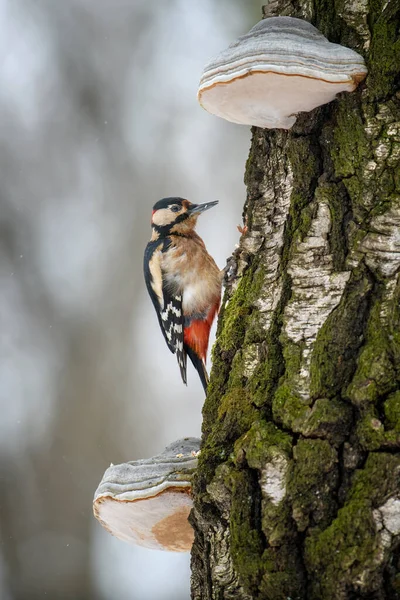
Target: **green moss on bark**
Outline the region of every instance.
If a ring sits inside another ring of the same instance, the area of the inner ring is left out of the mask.
[[[244,389],[238,387],[231,390],[222,397],[218,412],[218,429],[222,439],[236,439],[251,427],[252,424],[257,417],[257,411],[251,403],[251,398]]]
[[[323,527],[328,525],[336,511],[336,502],[332,493],[337,484],[338,476],[338,470],[337,466],[338,458],[336,450],[325,440],[308,440],[300,439],[294,449],[294,465],[289,483],[289,492],[292,503],[292,515],[296,523],[297,529],[301,532],[310,527],[318,526]]]
[[[238,439],[235,445],[235,455],[239,461],[243,451],[248,464],[251,468],[260,470],[264,468],[265,464],[275,456],[275,451],[277,450],[288,458],[290,458],[292,450],[292,437],[287,433],[278,428],[275,424],[264,420],[258,420],[253,423],[251,427],[242,437]]]
[[[263,276],[262,269],[257,267],[255,260],[241,279],[232,297],[227,302],[227,292],[225,296],[219,319],[217,334],[218,341],[213,349],[213,367],[205,403],[203,409],[203,433],[205,441],[216,423],[221,423],[221,413],[225,415],[224,420],[229,423],[232,410],[225,408],[231,402],[238,415],[247,411],[241,411],[241,402],[247,393],[242,388],[244,373],[243,357],[240,349],[245,342],[246,335],[251,336],[252,327],[248,327],[249,318],[253,310],[253,303],[259,292]],[[212,447],[222,439],[227,428],[218,425],[218,431],[213,432],[214,440],[210,442]],[[242,430],[233,427],[233,434],[238,431],[241,436]],[[243,413],[243,420],[247,423],[247,416]],[[224,397],[224,408],[220,409]]]
[[[388,397],[384,404],[385,423],[388,429],[392,429],[399,433],[400,433],[400,391],[397,391]]]
[[[264,553],[262,558],[264,567],[263,575],[259,585],[259,598],[270,600],[301,600],[305,600],[304,589],[304,577],[301,567],[301,563],[298,552],[289,546],[284,546],[277,548],[268,548]]]
[[[369,298],[372,287],[371,280],[364,268],[354,272],[346,288],[339,305],[328,317],[318,334],[313,350],[310,367],[311,379],[310,390],[312,397],[333,397],[340,393],[348,384],[354,372],[358,351],[363,341],[366,314],[369,308]]]
[[[315,211],[315,205],[309,206],[312,200],[320,171],[320,154],[317,146],[315,140],[305,137],[296,138],[292,137],[288,139],[287,148],[287,153],[293,174],[293,188],[288,218],[285,229],[285,242],[283,246],[281,265],[281,271],[284,272],[293,247],[292,243],[294,239],[298,240],[302,240],[309,230]]]
[[[257,595],[258,584],[263,567],[262,563],[263,543],[261,534],[257,524],[257,500],[254,496],[254,482],[251,473],[240,470],[232,470],[226,478],[225,483],[231,494],[230,526],[231,542],[231,554],[234,565],[246,590]]]
[[[353,418],[352,409],[347,403],[337,399],[320,398],[316,400],[311,409],[303,419],[293,421],[292,428],[294,432],[302,433],[306,437],[327,439],[333,446],[340,446],[343,442],[349,433]]]
[[[238,467],[248,465],[254,472],[257,479],[262,483],[269,466],[273,469],[281,468],[280,474],[282,478],[283,493],[280,501],[268,497],[267,488],[263,491],[261,501],[261,528],[264,535],[261,556],[260,552],[261,548],[257,542],[249,571],[248,558],[246,554],[236,553],[235,558],[237,571],[242,574],[242,581],[247,581],[247,589],[250,590],[255,574],[258,578],[257,597],[276,598],[303,598],[304,581],[299,553],[292,546],[295,535],[290,505],[285,492],[291,461],[292,438],[272,423],[264,420],[258,420],[252,426],[236,443],[234,449],[234,459]],[[248,506],[246,510],[249,499],[244,500],[242,495],[247,493],[246,487],[241,483],[238,495],[238,504],[241,508],[236,514],[234,526],[238,525],[238,518],[242,517],[244,505],[249,520]],[[252,541],[252,532],[245,528],[240,528],[240,540],[249,535]],[[252,513],[253,520],[258,517]]]
[[[235,351],[240,348],[245,336],[248,315],[250,314],[250,290],[253,283],[253,271],[249,269],[241,279],[235,293],[229,301],[224,311],[223,320],[223,327],[219,336],[219,345],[222,351]]]
[[[396,3],[388,3],[383,0],[369,0],[369,19],[372,33],[368,64],[369,70],[367,82],[368,92],[372,100],[379,100],[386,97],[393,92],[393,82],[398,77],[398,73],[400,61],[400,41],[398,31],[398,6],[396,7]],[[385,9],[382,15],[382,8],[386,8]]]
[[[219,401],[212,429],[207,436],[204,441],[201,454],[199,458],[199,472],[203,475],[197,479],[197,493],[201,494],[205,492],[207,484],[211,482],[216,468],[221,462],[227,460],[233,448],[234,441],[250,429],[252,423],[256,420],[258,415],[257,411],[251,402],[251,399],[245,389],[240,387],[235,387],[223,395]]]
[[[362,449],[371,451],[378,450],[383,445],[385,438],[385,430],[383,424],[379,419],[376,411],[371,407],[366,411],[362,411],[362,416],[357,420],[356,432],[357,438]]]
[[[362,119],[359,94],[346,94],[341,97],[340,101],[335,104],[335,121],[333,131],[333,138],[334,142],[331,155],[332,157],[336,175],[343,179],[349,178],[355,176],[360,177],[359,186],[364,186],[361,169],[364,163],[369,157],[369,148],[370,144],[366,134]]]
[[[376,573],[376,564],[382,548],[372,510],[383,504],[389,495],[398,491],[400,458],[387,454],[370,454],[364,468],[356,473],[346,502],[330,526],[322,531],[315,530],[306,541],[305,552],[306,565],[310,575],[310,600],[334,600],[338,598],[351,597],[358,589],[361,578],[368,578],[368,588],[371,593],[380,581],[380,573]]]
[[[329,205],[331,220],[331,229],[328,238],[330,255],[332,255],[333,268],[337,271],[344,270],[348,244],[346,227],[349,216],[348,198],[343,183],[331,183],[321,182],[316,190],[315,197],[318,202],[325,202]]]
[[[248,389],[252,396],[254,404],[260,408],[266,406],[270,415],[273,396],[278,384],[280,377],[284,374],[285,366],[280,338],[282,327],[282,320],[283,310],[291,294],[291,279],[287,274],[282,277],[282,288],[281,297],[277,307],[272,317],[270,327],[267,333],[263,332],[263,348],[259,363],[248,382]]]
[[[382,300],[377,298],[372,309],[369,317],[366,335],[366,343],[362,350],[358,360],[357,369],[353,379],[347,390],[347,395],[353,404],[365,411],[372,404],[376,403],[379,397],[383,396],[396,389],[397,386],[395,369],[393,364],[390,334],[384,326],[381,320],[382,308]]]
[[[276,421],[290,430],[295,422],[299,420],[303,421],[308,416],[309,412],[307,404],[297,395],[293,393],[288,385],[284,384],[279,387],[275,395],[273,402],[273,416]]]

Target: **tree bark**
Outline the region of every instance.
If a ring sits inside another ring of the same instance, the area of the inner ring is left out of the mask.
[[[353,94],[343,94],[331,104],[299,117],[292,131],[254,129],[246,171],[247,197],[243,219],[248,228],[230,261],[230,277],[219,319],[210,385],[204,408],[202,449],[194,489],[195,504],[191,519],[196,532],[192,555],[192,599],[197,600],[245,599],[340,600],[360,598],[379,600],[400,598],[400,276],[400,40],[400,10],[398,1],[370,0],[275,0],[263,9],[265,16],[289,15],[309,20],[332,41],[355,49],[365,57],[369,71],[366,81]]]

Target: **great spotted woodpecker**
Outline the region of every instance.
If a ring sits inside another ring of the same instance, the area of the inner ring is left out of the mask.
[[[187,354],[199,375],[205,391],[208,384],[208,376],[205,365],[211,325],[220,307],[222,278],[223,274],[207,251],[204,242],[195,231],[198,215],[216,205],[217,201],[197,205],[179,197],[163,198],[154,205],[152,213],[152,237],[146,248],[144,256],[144,272],[146,285],[157,314],[162,333],[171,352],[176,354],[183,382],[187,384]]]

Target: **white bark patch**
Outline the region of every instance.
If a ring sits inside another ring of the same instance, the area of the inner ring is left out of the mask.
[[[244,365],[243,372],[244,376],[248,378],[252,376],[254,372],[260,361],[260,344],[250,344],[243,349],[243,359]]]
[[[389,210],[383,214],[377,216],[372,219],[369,227],[370,230],[362,241],[359,250],[365,254],[366,263],[370,269],[386,277],[392,276],[397,272],[400,267],[400,201],[393,203]]]
[[[228,600],[235,598],[240,598],[244,600],[251,600],[252,597],[247,594],[240,585],[238,576],[234,568],[231,556],[229,530],[219,524],[217,526],[209,529],[207,537],[212,551],[209,557],[210,565],[212,576],[212,580],[219,587],[224,590],[224,597]],[[195,598],[201,598],[196,593]]]
[[[341,17],[352,29],[356,30],[363,42],[363,46],[364,50],[368,50],[370,43],[370,38],[371,36],[367,18],[368,12],[368,0],[354,0],[351,2],[347,2],[343,3],[343,7],[340,12]]]
[[[263,179],[258,185],[259,192],[262,197],[262,201],[253,214],[251,231],[242,236],[240,244],[240,251],[237,261],[236,279],[232,286],[232,291],[236,289],[240,278],[248,263],[248,254],[258,254],[262,246],[262,265],[264,280],[258,298],[255,302],[255,307],[260,313],[260,321],[267,332],[270,327],[273,313],[276,308],[281,296],[282,286],[278,273],[281,257],[281,252],[284,242],[284,231],[289,212],[291,195],[293,190],[293,173],[284,150],[284,140],[275,148],[273,164],[269,163],[265,166]]]
[[[282,456],[276,456],[261,470],[260,483],[262,493],[264,498],[270,501],[275,505],[277,505],[282,501],[286,494],[286,479],[288,464],[286,459]]]
[[[284,166],[284,160],[277,162],[278,166],[272,179],[270,172],[261,185],[266,210],[259,212],[257,220],[252,226],[257,228],[265,239],[263,257],[263,267],[265,274],[263,285],[256,303],[256,307],[263,315],[263,325],[267,331],[270,327],[273,313],[280,299],[282,288],[278,275],[282,249],[284,241],[284,230],[290,207],[290,202],[293,186],[293,174],[289,165]]]
[[[284,312],[285,321],[284,331],[288,339],[302,347],[302,354],[301,367],[297,380],[295,388],[298,394],[304,399],[309,399],[310,373],[310,365],[313,345],[319,331],[329,315],[339,303],[346,284],[350,276],[350,272],[334,272],[332,257],[329,251],[328,236],[331,226],[331,219],[329,207],[325,202],[321,202],[318,207],[317,215],[312,224],[307,237],[298,244],[295,254],[287,269],[292,278],[292,297]]]
[[[389,327],[392,316],[393,304],[397,284],[400,277],[398,273],[397,277],[387,280],[385,287],[383,291],[382,299],[381,304],[380,315],[381,323],[382,327]]]
[[[396,122],[390,124],[387,128],[387,135],[391,142],[390,153],[386,160],[387,166],[397,169],[400,158],[400,122]]]
[[[242,248],[251,254],[256,254],[261,247],[264,240],[263,236],[258,231],[256,232],[251,231],[246,235],[241,244]]]
[[[386,503],[377,509],[382,517],[382,522],[385,529],[393,535],[400,535],[400,498],[389,498]]]
[[[375,147],[374,153],[377,159],[381,162],[387,159],[390,153],[391,149],[391,143],[382,141]]]
[[[384,505],[374,510],[373,511],[373,516],[378,534],[378,552],[376,556],[378,562],[381,563],[385,560],[385,557],[393,542],[393,536],[398,536],[400,533],[400,498],[389,498]]]

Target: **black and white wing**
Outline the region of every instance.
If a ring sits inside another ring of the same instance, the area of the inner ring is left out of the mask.
[[[161,265],[162,263],[162,254],[164,247],[164,242],[158,241],[149,242],[146,248],[144,258],[144,273],[147,288],[157,314],[161,330],[168,346],[172,353],[176,354],[183,382],[187,383],[186,371],[187,363],[187,356],[184,347],[184,324],[182,304],[182,296],[172,294],[167,288],[164,283]]]

